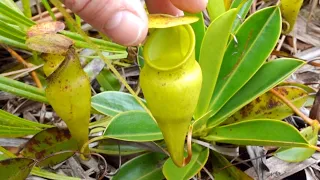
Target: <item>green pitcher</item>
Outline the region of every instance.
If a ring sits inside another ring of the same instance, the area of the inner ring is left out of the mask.
[[[193,30],[190,25],[182,25],[163,29],[155,29],[147,40],[144,47],[143,55],[145,60],[145,64],[141,71],[140,78],[141,87],[149,108],[156,120],[163,134],[168,150],[173,161],[176,165],[180,167],[184,166],[184,145],[187,132],[195,109],[197,104],[201,88],[202,80],[202,74],[201,69],[195,58],[195,36]]]

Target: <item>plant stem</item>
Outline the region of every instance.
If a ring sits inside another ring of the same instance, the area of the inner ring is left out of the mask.
[[[293,104],[285,97],[275,90],[273,89],[271,89],[270,92],[272,93],[280,99],[288,106],[298,115],[308,124],[311,125],[314,123],[314,120],[311,119],[304,114]]]
[[[13,57],[21,63],[26,67],[28,68],[32,68],[33,66],[28,63],[17,53],[12,49],[10,47],[3,45],[2,45],[11,55]],[[32,77],[38,88],[42,89],[43,87],[35,71],[32,71],[30,74]]]

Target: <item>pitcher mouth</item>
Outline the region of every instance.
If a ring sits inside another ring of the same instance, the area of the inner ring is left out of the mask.
[[[143,54],[145,62],[151,67],[158,70],[162,71],[166,71],[175,69],[185,64],[188,59],[192,56],[195,46],[195,35],[191,26],[189,25],[181,25],[173,27],[162,29],[156,29],[148,38],[145,44]]]

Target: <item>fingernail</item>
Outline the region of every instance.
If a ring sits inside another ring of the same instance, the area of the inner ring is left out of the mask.
[[[115,13],[108,21],[103,28],[107,31],[112,33],[107,33],[111,35],[111,39],[115,39],[122,44],[127,45],[136,45],[136,44],[142,37],[142,32],[146,27],[146,23],[144,23],[142,19],[134,14],[128,11],[122,11]]]

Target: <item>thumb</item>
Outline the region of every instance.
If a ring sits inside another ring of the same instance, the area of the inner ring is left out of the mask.
[[[115,42],[124,45],[128,46],[132,46],[140,44],[145,38],[147,34],[148,30],[148,20],[142,5],[139,0],[64,0],[66,7],[70,8],[73,12],[77,14],[85,21],[90,24],[95,28],[109,37]]]

